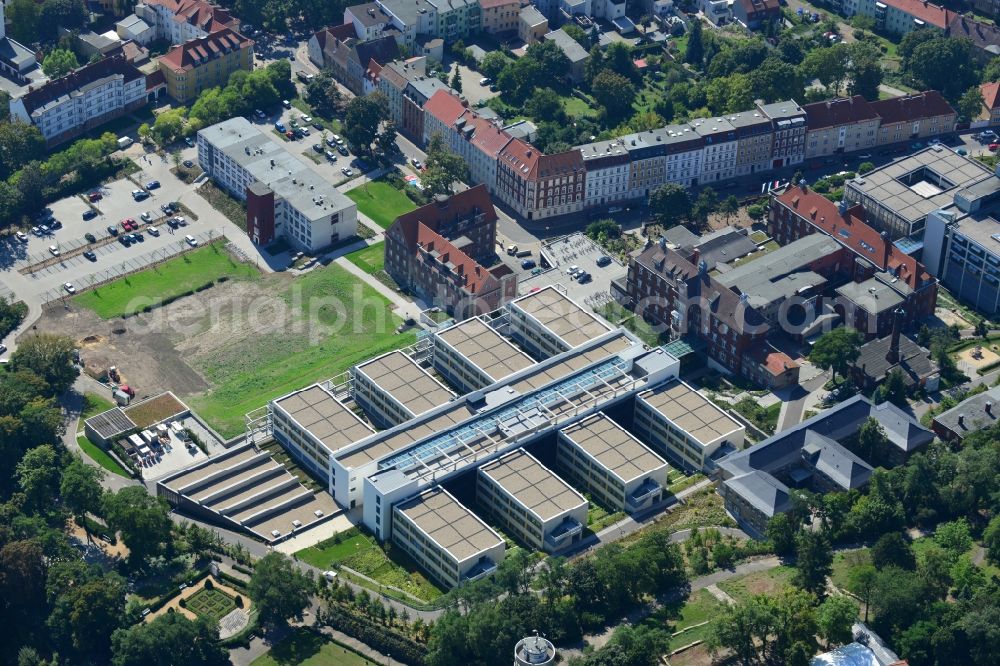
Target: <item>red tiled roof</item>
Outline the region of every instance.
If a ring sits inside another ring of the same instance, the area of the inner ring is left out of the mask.
[[[488,269],[477,262],[455,246],[448,240],[422,222],[417,222],[416,244],[426,251],[437,253],[437,262],[451,264],[450,272],[459,277],[459,285],[470,294],[475,295],[488,291],[495,286],[496,279]]]
[[[225,53],[244,49],[252,45],[253,41],[228,28],[224,28],[211,34],[204,38],[192,40],[173,48],[166,54],[159,59],[161,65],[169,68],[174,72],[178,73],[192,70]]]
[[[486,185],[480,184],[449,197],[443,201],[436,201],[397,217],[392,226],[397,227],[409,246],[413,247],[416,237],[416,226],[418,222],[425,224],[436,231],[446,219],[468,216],[474,209],[485,212],[485,223],[494,223],[498,218]]]
[[[993,110],[1000,108],[1000,81],[996,82],[982,84],[981,91],[985,104],[988,109]]]
[[[791,358],[788,354],[769,347],[756,348],[751,352],[751,356],[759,365],[763,366],[770,375],[777,376],[782,374],[789,369],[799,367],[799,364]]]
[[[809,130],[813,130],[878,119],[878,115],[869,102],[859,95],[849,98],[840,98],[804,105],[803,108],[807,116],[807,126]]]
[[[512,139],[501,152],[498,159],[517,172],[519,177],[530,179],[545,178],[584,168],[582,155],[578,149],[573,149],[560,153],[546,155],[530,144],[520,139]]]
[[[429,114],[447,126],[452,126],[454,122],[466,112],[467,108],[463,102],[456,96],[445,90],[438,90],[426,101],[423,107],[425,114]]]
[[[881,0],[884,4],[895,8],[927,23],[944,30],[957,14],[940,6],[921,0]]]
[[[869,103],[881,118],[883,125],[889,123],[911,122],[920,119],[951,115],[955,115],[955,111],[938,91],[927,91]]]
[[[51,80],[39,87],[32,89],[29,85],[29,90],[22,98],[26,111],[30,114],[35,110],[57,99],[89,84],[109,76],[121,75],[126,84],[145,75],[133,65],[127,61],[123,55],[115,55],[83,66],[59,78]]]
[[[232,16],[228,10],[203,0],[145,0],[147,5],[155,5],[165,7],[174,14],[174,21],[191,24],[209,33],[219,29],[227,27],[236,30],[239,26],[239,20]]]
[[[509,5],[520,5],[520,0],[479,0],[479,3],[482,9],[489,9]]]
[[[866,214],[861,204],[848,209],[841,215],[838,205],[816,192],[794,185],[778,196],[777,200],[852,251],[880,268],[897,276],[912,288],[916,288],[931,278],[921,263],[898,248],[888,238],[884,238],[866,222]]]

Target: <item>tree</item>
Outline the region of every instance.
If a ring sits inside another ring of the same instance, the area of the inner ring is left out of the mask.
[[[848,443],[854,445],[850,447],[859,456],[874,466],[883,465],[891,458],[892,445],[879,422],[873,418],[868,418],[862,424],[854,440]]]
[[[852,95],[860,95],[870,101],[877,101],[879,97],[879,87],[882,82],[884,74],[881,62],[881,53],[873,44],[866,42],[855,42],[849,46],[850,59],[848,93]]]
[[[982,82],[989,82],[1000,81],[1000,56],[995,56],[987,64],[982,73],[982,77],[981,78]]]
[[[42,511],[51,506],[57,495],[59,488],[61,468],[55,448],[51,445],[46,444],[28,450],[17,464],[15,474],[21,491],[25,494],[28,505]]]
[[[340,113],[344,105],[344,99],[340,89],[333,77],[328,71],[324,69],[306,84],[306,100],[318,116],[329,118]]]
[[[70,337],[42,333],[31,336],[21,342],[10,358],[10,365],[13,370],[27,369],[32,371],[46,381],[54,393],[61,393],[70,387],[79,373],[73,362],[74,342]]]
[[[459,93],[463,92],[462,91],[462,82],[460,70],[459,66],[456,64],[449,84],[452,89]]]
[[[912,571],[916,565],[916,560],[910,544],[901,532],[889,532],[881,536],[872,547],[871,552],[872,563],[876,569],[880,570],[891,566]]]
[[[56,599],[47,623],[57,644],[90,658],[80,661],[92,661],[96,663],[108,663],[110,659],[110,646],[112,632],[125,624],[125,603],[126,591],[124,578],[111,572],[95,578],[89,573],[69,586],[64,587]]]
[[[780,555],[791,553],[796,545],[796,538],[800,530],[798,522],[793,516],[788,513],[778,513],[769,520],[765,530],[765,535],[772,545],[776,553]]]
[[[848,68],[850,53],[847,46],[841,43],[831,46],[814,49],[807,54],[800,66],[802,72],[807,79],[818,79],[825,89],[828,96],[834,96],[838,93],[848,74]]]
[[[54,49],[46,55],[41,64],[44,73],[50,78],[59,78],[79,67],[79,63],[74,53],[65,49]]]
[[[112,636],[112,663],[116,666],[134,666],[182,664],[194,666],[223,666],[230,663],[227,651],[218,644],[218,629],[207,617],[200,617],[194,622],[180,613],[166,613],[147,623],[139,623],[129,628],[116,630]]]
[[[87,464],[78,456],[73,456],[69,464],[63,469],[60,487],[60,495],[64,503],[77,518],[81,518],[90,512],[97,513],[101,510],[102,489],[100,483],[104,476],[104,471],[99,467]],[[89,535],[86,521],[82,521],[84,528]]]
[[[21,540],[8,542],[0,550],[0,619],[3,623],[5,633],[11,636],[18,636],[19,630],[23,630],[22,637],[31,632],[31,625],[43,620],[46,610],[45,588],[46,578],[45,553],[36,541]]]
[[[290,559],[278,552],[272,552],[257,562],[248,585],[249,595],[257,605],[262,623],[273,625],[284,625],[289,618],[301,619],[303,609],[308,605],[312,584],[309,579],[295,568]]]
[[[187,110],[185,107],[178,107],[161,112],[156,118],[151,129],[151,134],[157,143],[162,146],[171,143],[180,137],[183,131]]]
[[[957,101],[957,107],[960,117],[970,121],[975,119],[983,111],[984,99],[980,87],[977,85],[969,88]]]
[[[869,609],[875,589],[878,573],[874,566],[869,564],[865,564],[853,568],[849,571],[847,589],[858,596],[865,608],[864,621],[868,622]]]
[[[845,375],[848,369],[860,355],[860,347],[863,341],[861,334],[853,328],[842,326],[823,334],[815,343],[809,355],[810,362],[825,370],[832,370],[834,380],[838,374]]]
[[[658,222],[665,227],[670,227],[689,217],[693,206],[690,194],[686,188],[676,183],[667,183],[657,188],[650,194],[649,201],[650,212],[656,217]]]
[[[512,63],[511,59],[504,54],[504,52],[496,50],[487,53],[479,64],[479,71],[487,78],[496,81],[504,69]]]
[[[974,58],[972,54],[972,43],[969,39],[942,36],[925,41],[914,48],[908,63],[909,74],[926,88],[940,90],[945,97],[951,100],[956,100],[979,80]]]
[[[51,38],[55,38],[57,34],[57,27],[62,27],[68,30],[80,28],[88,21],[89,15],[85,4],[80,0],[45,0],[42,6],[40,14],[40,31],[42,35]]]
[[[589,36],[581,27],[573,23],[566,23],[561,29],[588,52],[591,47]]]
[[[730,195],[719,204],[719,212],[725,216],[726,223],[730,224],[731,218],[739,212],[740,206],[739,200],[734,195]]]
[[[534,87],[539,87],[549,82],[563,80],[570,68],[570,60],[553,40],[546,40],[529,45],[524,57],[538,64],[538,79],[533,82]]]
[[[734,605],[725,607],[711,624],[707,642],[709,649],[715,652],[724,647],[732,651],[739,662],[745,665],[764,663],[785,664],[808,664],[808,658],[815,653],[814,637],[817,632],[816,615],[813,605],[814,601],[809,594],[799,591],[790,591],[776,597],[755,595]]]
[[[365,155],[371,155],[372,145],[376,138],[381,123],[388,119],[388,101],[384,94],[376,92],[370,95],[354,97],[347,105],[343,125],[343,132],[346,139],[355,150]]]
[[[422,177],[422,181],[427,191],[431,194],[451,194],[453,183],[469,181],[469,171],[468,166],[462,158],[447,148],[441,135],[437,132],[428,144],[426,152],[426,170]]]
[[[875,164],[869,161],[859,163],[858,172],[859,174],[863,175],[875,169]]]
[[[37,127],[30,124],[17,121],[13,122],[0,122],[0,179],[5,179],[29,162],[44,159],[46,152],[45,141]]]
[[[825,597],[826,581],[832,570],[832,563],[833,557],[829,541],[822,532],[802,531],[796,538],[796,570],[792,580],[798,587],[821,598]]]
[[[895,367],[888,375],[876,391],[874,395],[874,399],[878,404],[887,401],[899,407],[904,408],[908,407],[907,394],[907,389],[902,371]]]
[[[145,488],[140,486],[129,486],[120,490],[116,493],[109,493],[104,497],[103,504],[104,514],[111,528],[120,531],[124,542],[130,551],[129,562],[133,564],[142,564],[148,557],[161,553],[165,544],[170,543],[171,531],[171,523],[168,515],[169,507],[162,498],[149,495]]]
[[[939,524],[934,533],[934,542],[950,554],[953,560],[969,551],[973,544],[969,523],[964,517],[953,521]]]
[[[532,96],[526,101],[524,107],[525,113],[538,121],[564,122],[566,117],[561,96],[549,87],[536,90]]]
[[[987,559],[995,565],[1000,565],[1000,515],[995,515],[988,524],[983,534],[983,544],[986,549]]]
[[[6,5],[5,15],[9,26],[9,35],[15,40],[23,44],[28,45],[39,42],[38,30],[41,10],[41,6],[33,0],[11,0]]]
[[[699,69],[703,66],[705,55],[703,39],[702,25],[700,19],[693,21],[685,54],[685,62],[690,64]]]
[[[850,643],[853,639],[852,626],[858,616],[858,608],[855,602],[846,596],[836,595],[828,598],[822,602],[817,613],[817,623],[821,634],[828,644],[843,644]]]
[[[631,113],[632,107],[636,94],[635,87],[627,78],[615,72],[608,70],[604,70],[595,77],[591,85],[591,91],[595,99],[601,106],[607,119],[611,123],[616,123]]]

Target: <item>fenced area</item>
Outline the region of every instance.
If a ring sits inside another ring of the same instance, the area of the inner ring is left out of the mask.
[[[237,607],[235,599],[217,589],[202,588],[186,600],[186,607],[197,615],[205,617],[217,622]]]

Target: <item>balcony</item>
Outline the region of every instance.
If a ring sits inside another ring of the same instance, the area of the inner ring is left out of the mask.
[[[567,516],[560,525],[555,528],[546,536],[545,541],[548,546],[554,550],[562,548],[572,543],[576,536],[582,533],[584,527],[581,523],[571,516]]]
[[[651,479],[647,478],[631,494],[626,497],[626,508],[630,513],[645,507],[650,499],[663,488],[660,484]]]
[[[468,582],[473,582],[488,576],[497,571],[497,564],[493,562],[490,558],[483,556],[465,575],[462,580],[463,583]]]

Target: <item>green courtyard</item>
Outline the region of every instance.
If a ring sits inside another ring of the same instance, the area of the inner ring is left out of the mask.
[[[124,277],[104,285],[83,292],[73,297],[76,303],[92,310],[105,319],[134,314],[149,306],[163,303],[200,289],[221,279],[250,279],[259,276],[257,267],[237,261],[224,248],[224,241],[220,240],[200,249],[189,252],[153,267]],[[85,289],[86,285],[80,284],[79,289]]]
[[[237,607],[235,600],[220,590],[203,588],[186,600],[186,608],[199,616],[206,617],[216,622],[232,611]]]
[[[350,253],[346,256],[348,260],[369,274],[374,274],[384,270],[384,262],[385,242],[381,241]]]
[[[416,208],[415,204],[402,192],[385,182],[379,181],[373,181],[347,191],[346,195],[358,205],[359,211],[384,229],[388,228],[397,217]]]
[[[374,666],[376,664],[344,646],[312,630],[300,628],[273,647],[270,651],[251,662],[251,666]]]

